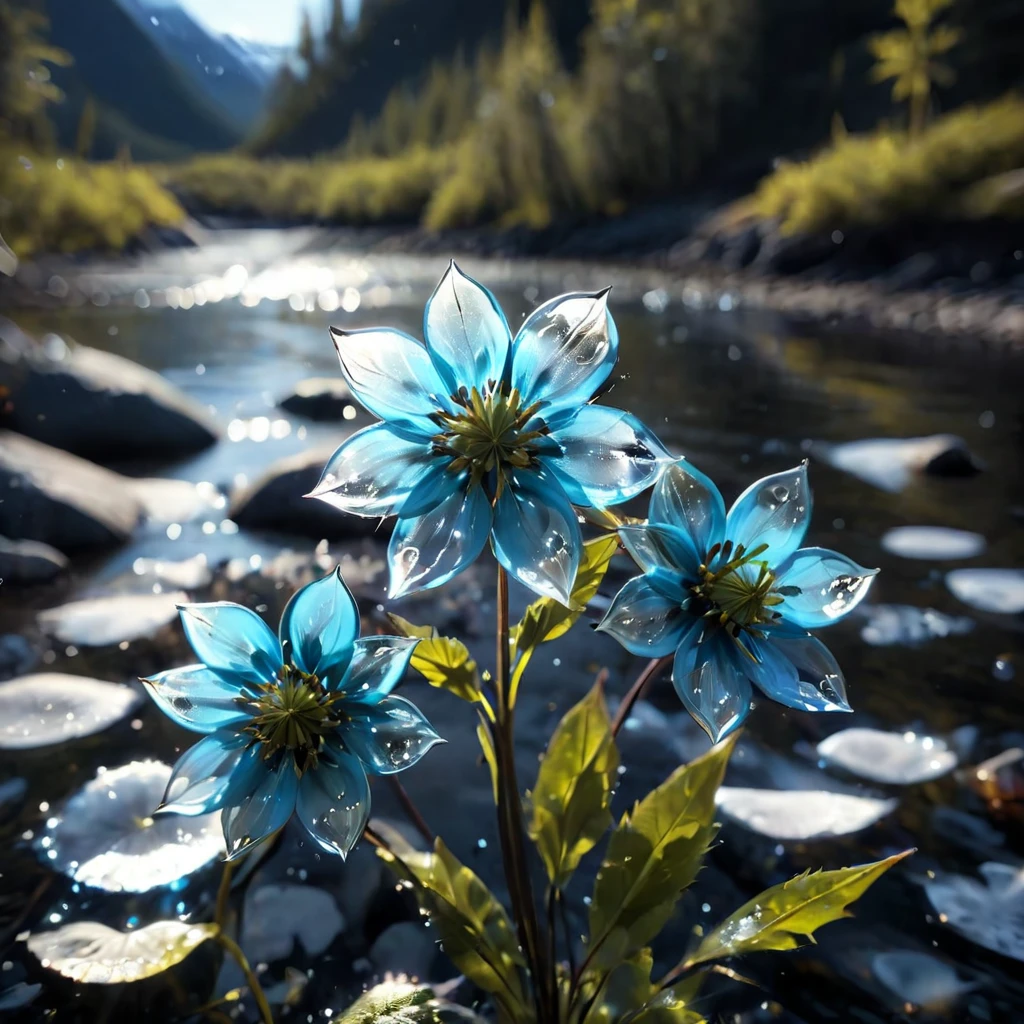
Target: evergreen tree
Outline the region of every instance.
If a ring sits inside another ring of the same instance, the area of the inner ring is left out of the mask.
[[[7,0],[0,0],[0,138],[12,138],[43,146],[50,142],[51,134],[45,115],[46,105],[63,99],[63,95],[51,80],[48,65],[68,65],[71,59],[65,52],[46,43],[47,19],[36,11],[17,6]]]

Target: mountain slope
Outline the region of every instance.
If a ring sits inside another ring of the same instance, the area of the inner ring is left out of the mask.
[[[68,98],[51,112],[62,145],[74,146],[80,114],[88,97],[94,98],[98,113],[96,139],[91,155],[100,158],[112,156],[122,142],[131,145],[135,158],[158,159],[190,151],[227,149],[237,141],[240,133],[230,125],[136,25],[114,0],[47,0],[47,12],[51,21],[50,42],[72,54],[73,66],[54,69],[53,78]]]
[[[153,4],[135,0],[119,0],[120,4],[135,24],[157,47],[174,66],[187,77],[196,91],[214,104],[222,117],[240,131],[248,129],[262,114],[273,72],[245,55],[236,42],[211,33],[176,4]]]

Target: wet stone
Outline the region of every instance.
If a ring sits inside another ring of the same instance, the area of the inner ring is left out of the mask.
[[[65,452],[7,431],[0,431],[0,534],[15,540],[32,540],[48,544],[66,553],[82,549],[114,546],[126,540],[142,518],[143,510],[126,478]]]
[[[335,449],[333,445],[329,447],[315,447],[273,463],[261,477],[232,496],[229,518],[243,528],[272,531],[318,539],[327,538],[378,537],[385,543],[391,531],[392,520],[366,519],[341,513],[322,502],[305,496],[314,489],[329,458]]]
[[[279,407],[287,411],[314,421],[337,422],[353,419],[357,412],[357,406],[347,385],[342,378],[316,377],[305,379],[297,383],[292,392],[278,402]]]
[[[179,591],[169,593],[124,595],[91,598],[73,602],[41,612],[38,616],[38,624],[49,635],[60,642],[78,647],[105,647],[150,637],[175,620],[178,615],[178,605],[188,601],[188,594]]]
[[[931,608],[922,608],[906,605],[888,605],[880,604],[860,608],[856,611],[868,621],[861,629],[861,640],[873,646],[891,646],[895,645],[916,646],[933,640],[970,633],[976,624],[970,618],[963,616],[951,616]]]
[[[906,526],[891,529],[881,537],[881,545],[888,552],[907,558],[929,560],[955,560],[972,558],[982,553],[986,546],[985,538],[979,534],[951,528],[928,526]]]
[[[38,584],[47,582],[67,571],[68,559],[62,553],[49,545],[36,541],[12,541],[0,536],[0,581],[9,586]]]
[[[893,733],[867,728],[851,728],[835,733],[817,745],[817,754],[826,761],[870,781],[893,785],[908,785],[936,779],[953,770],[957,764],[957,756],[941,738],[919,735],[913,732]]]
[[[5,417],[8,426],[29,437],[80,456],[102,460],[138,456],[176,457],[198,451],[216,442],[218,431],[205,410],[158,374],[123,357],[49,336],[44,344],[37,344],[6,321],[0,321],[0,367],[10,382]]]
[[[1017,615],[1024,613],[1024,569],[958,569],[946,574],[946,586],[959,600],[981,611],[1000,614]]]

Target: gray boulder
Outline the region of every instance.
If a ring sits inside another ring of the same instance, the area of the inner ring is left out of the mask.
[[[341,378],[316,377],[303,380],[296,384],[292,393],[279,401],[278,406],[287,411],[314,421],[337,422],[352,418],[357,406],[347,385]]]
[[[229,518],[243,528],[269,530],[317,539],[341,539],[357,537],[376,536],[386,540],[391,532],[391,520],[367,519],[341,513],[319,500],[305,497],[318,483],[324,466],[336,447],[332,446],[318,446],[274,462],[261,477],[235,494],[230,505]]]
[[[101,460],[143,456],[174,458],[206,448],[217,440],[218,430],[204,409],[158,374],[122,357],[104,351],[65,342],[53,334],[40,345],[7,321],[0,320],[0,383],[7,392],[0,418],[0,424],[24,435],[84,457]]]
[[[0,581],[8,585],[31,585],[46,582],[56,577],[67,569],[68,560],[61,552],[44,543],[28,540],[16,541],[0,536]]]
[[[0,430],[0,534],[12,539],[36,541],[51,545],[64,552],[118,545],[129,536],[142,517],[142,507],[126,478],[68,453],[11,432]]]

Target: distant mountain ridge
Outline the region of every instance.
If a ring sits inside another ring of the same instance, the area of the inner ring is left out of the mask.
[[[53,80],[66,94],[65,102],[55,105],[51,113],[62,146],[75,148],[82,112],[89,99],[95,104],[96,125],[88,156],[108,159],[128,144],[135,159],[166,160],[197,151],[217,151],[237,144],[243,131],[216,108],[208,96],[151,39],[116,0],[47,0],[46,10],[50,20],[50,41],[73,56],[71,67],[53,69]]]
[[[146,0],[117,0],[136,25],[176,67],[184,73],[195,87],[215,105],[219,113],[240,133],[249,130],[262,114],[274,73],[288,53],[288,48],[248,42],[233,36],[218,35],[199,23],[180,5],[163,2],[155,4]]]

